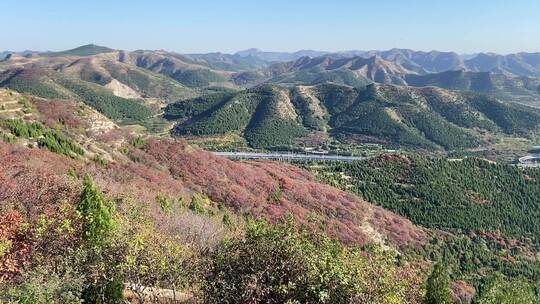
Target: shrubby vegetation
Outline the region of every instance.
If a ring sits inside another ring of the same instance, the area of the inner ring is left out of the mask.
[[[407,303],[416,301],[421,295],[410,291],[415,283],[410,277],[407,281],[396,265],[392,256],[387,253],[372,251],[369,256],[354,248],[347,248],[323,236],[314,235],[306,232],[300,233],[296,231],[292,223],[273,226],[260,222],[249,223],[244,236],[224,243],[209,257],[210,267],[204,278],[202,293],[205,303]]]
[[[79,155],[84,155],[84,150],[80,146],[64,135],[60,131],[47,128],[38,122],[27,122],[21,119],[2,120],[2,123],[14,136],[24,138],[36,140],[39,146],[47,149],[55,153],[66,155],[71,157],[75,157]]]
[[[25,70],[5,84],[5,86],[14,90],[44,98],[73,99],[82,101],[95,109],[109,118],[117,121],[130,120],[140,122],[147,120],[152,116],[152,113],[140,100],[128,99],[116,96],[111,92],[93,83],[81,80],[68,78],[57,72],[37,70]],[[98,83],[102,80],[96,79],[91,79]],[[87,75],[88,78],[92,78],[92,75]]]
[[[111,303],[118,302],[122,293],[134,303],[156,297],[161,288],[179,299],[192,296],[200,303],[260,303],[289,301],[295,303],[421,303],[438,290],[455,290],[453,280],[460,278],[477,287],[478,297],[492,294],[484,277],[500,270],[513,285],[503,288],[510,293],[510,288],[527,291],[526,296],[535,296],[535,291],[528,282],[517,279],[520,274],[532,279],[531,273],[519,272],[532,265],[520,256],[528,256],[529,244],[506,245],[493,234],[493,242],[487,242],[489,235],[480,235],[471,247],[451,234],[442,234],[440,242],[417,242],[409,236],[422,232],[403,219],[376,208],[372,209],[362,201],[328,186],[315,183],[313,177],[297,168],[264,162],[250,165],[229,161],[187,148],[169,141],[141,140],[135,137],[125,153],[138,161],[129,164],[111,163],[105,169],[99,166],[77,167],[80,162],[39,150],[29,150],[32,156],[46,155],[47,163],[39,163],[41,157],[34,158],[39,167],[54,166],[54,170],[65,170],[66,175],[41,175],[21,164],[10,166],[0,162],[0,179],[7,176],[25,190],[7,196],[0,208],[0,300],[6,302],[27,299],[34,303]],[[372,227],[388,240],[388,244],[398,244],[400,254],[391,249],[371,245],[364,231],[354,229],[364,223],[356,219],[365,217],[367,209],[374,211]],[[448,264],[450,284],[444,271],[431,271],[431,284],[427,283],[429,260],[440,260]],[[25,150],[8,150],[9,145],[0,144],[2,153],[11,159],[28,159]],[[110,197],[102,194],[91,178],[78,179],[87,171],[94,173],[98,182]],[[277,225],[238,216],[245,213],[268,218]],[[299,219],[280,224],[279,219],[289,213]],[[190,192],[181,192],[183,182],[191,182]],[[514,274],[506,271],[501,265],[513,265]],[[164,172],[169,172],[183,181],[177,183]],[[392,238],[395,233],[403,242]],[[475,273],[482,277],[472,280]],[[521,254],[509,254],[514,249]],[[336,239],[328,239],[327,232]],[[503,262],[513,259],[513,264]]]
[[[533,289],[525,280],[509,280],[500,274],[496,274],[489,278],[483,287],[478,296],[475,300],[474,304],[509,304],[518,303],[529,304],[538,303],[538,298],[535,294]]]
[[[245,229],[238,219],[231,219],[231,214],[213,209],[212,204],[200,202],[202,196],[194,196],[192,205],[198,205],[196,214],[186,208],[186,204],[161,196],[159,213],[163,223],[173,223],[191,218],[192,224],[198,223],[194,219],[214,218],[226,220],[230,235],[212,246],[204,237],[199,239],[202,243],[194,242],[197,234],[189,235],[189,229],[161,230],[151,219],[148,206],[122,200],[115,204],[104,197],[90,177],[86,175],[78,202],[65,202],[60,207],[60,211],[49,217],[42,216],[36,221],[25,222],[18,211],[4,209],[0,214],[0,241],[8,240],[9,244],[0,256],[0,275],[8,274],[0,278],[0,301],[22,303],[121,303],[125,286],[138,303],[151,299],[152,288],[165,288],[173,291],[179,300],[189,290],[203,303],[283,303],[287,302],[318,303],[419,303],[423,273],[413,267],[399,266],[392,252],[384,252],[376,248],[365,250],[346,247],[322,235],[297,231],[293,223],[273,225],[258,221],[249,221]],[[6,259],[21,257],[15,250],[27,259],[16,268],[6,268]],[[10,229],[1,226],[10,215]],[[212,228],[205,225],[199,229]]]
[[[61,207],[62,212],[48,218],[42,217],[36,222],[13,222],[11,234],[5,235],[5,230],[0,229],[0,240],[9,239],[12,244],[4,255],[0,257],[0,261],[4,262],[11,257],[11,251],[23,246],[26,262],[21,264],[20,268],[10,268],[9,264],[0,263],[0,273],[5,274],[7,269],[13,270],[9,275],[0,279],[0,302],[19,303],[106,303],[122,303],[124,288],[124,283],[129,283],[138,300],[144,300],[144,288],[165,286],[169,288],[178,290],[186,287],[188,275],[183,264],[190,256],[187,244],[178,243],[174,238],[157,232],[152,223],[148,221],[149,212],[132,205],[128,213],[115,211],[114,204],[103,196],[90,177],[85,176],[79,202],[75,206],[70,202]]]
[[[127,71],[123,71],[116,66],[112,65],[106,65],[105,67],[110,74],[112,78],[116,79],[122,83],[132,88],[136,88],[137,91],[142,92],[143,97],[153,97],[164,98],[171,101],[193,96],[193,90],[189,89],[177,82],[163,75],[152,72],[148,70],[131,69],[127,69]]]

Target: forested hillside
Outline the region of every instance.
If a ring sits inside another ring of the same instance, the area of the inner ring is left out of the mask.
[[[537,102],[540,92],[540,78],[535,78],[522,76],[520,77],[487,72],[467,72],[461,70],[457,71],[450,71],[433,74],[417,75],[410,74],[406,76],[406,81],[409,86],[423,87],[428,86],[433,86],[448,89],[474,92],[488,94],[506,101],[512,102],[520,102],[538,106]]]
[[[324,132],[336,139],[352,142],[372,142],[383,143],[389,146],[401,146],[414,148],[456,150],[479,147],[487,144],[498,136],[533,137],[540,124],[540,110],[523,106],[505,104],[486,96],[469,93],[461,93],[433,88],[417,88],[376,85],[370,85],[362,90],[345,86],[326,84],[312,87],[299,86],[292,88],[265,85],[233,94],[207,95],[198,98],[169,105],[165,110],[165,118],[180,121],[173,130],[174,134],[204,136],[234,132],[245,137],[251,147],[262,148],[289,147],[294,146],[296,141],[314,132]]]
[[[251,303],[255,293],[259,303],[289,300],[330,303],[349,303],[359,298],[384,303],[388,298],[417,304],[423,296],[421,284],[430,269],[428,260],[398,263],[395,251],[386,248],[420,247],[425,243],[426,232],[408,221],[345,192],[317,182],[311,174],[293,166],[267,162],[244,163],[227,160],[193,148],[183,143],[136,134],[123,127],[97,128],[104,125],[82,104],[67,100],[53,101],[7,92],[8,98],[27,103],[25,113],[9,113],[19,118],[1,118],[0,165],[0,301],[42,303],[116,302],[123,296],[134,301],[161,295],[150,293],[151,288],[162,288],[182,299],[195,299],[203,303],[215,303],[225,299],[238,299],[237,290],[249,290],[240,303]],[[251,279],[266,282],[252,287]],[[250,261],[236,257],[247,255],[254,258]],[[382,276],[387,280],[382,284],[377,280]],[[294,283],[284,291],[286,282]],[[276,252],[282,257],[275,261]]]
[[[159,298],[206,303],[232,302],[259,303],[297,301],[309,303],[422,303],[425,298],[469,303],[472,298],[482,301],[492,296],[523,299],[523,303],[534,303],[535,286],[540,274],[536,258],[537,246],[534,204],[539,176],[536,172],[474,160],[459,163],[409,158],[372,160],[365,174],[359,174],[362,163],[317,165],[313,174],[292,165],[266,161],[234,162],[192,147],[181,141],[150,136],[115,124],[78,99],[49,100],[2,90],[1,102],[11,107],[1,113],[0,176],[0,301],[43,303],[115,302],[123,298],[134,302]],[[223,100],[229,103],[232,112],[247,113],[255,108],[262,113],[278,113],[280,120],[271,120],[261,117],[253,123],[253,134],[269,125],[280,127],[292,121],[297,109],[302,109],[312,128],[325,129],[330,122],[324,112],[314,111],[312,100],[291,100],[283,88],[264,87],[245,95],[223,92],[215,100],[203,98],[198,107],[176,107],[178,116],[201,113]],[[319,102],[320,109],[330,108],[340,114],[355,104],[360,93],[354,89],[310,91],[314,88],[298,87],[296,92],[300,97],[334,95],[336,104]],[[390,212],[352,194],[318,181],[331,180],[334,184],[396,212]],[[519,209],[531,208],[530,215],[519,217]],[[394,96],[395,92],[382,90],[376,96]],[[441,208],[445,218],[432,215]],[[386,177],[400,181],[393,185]],[[361,182],[362,178],[371,179],[370,183]]]
[[[419,52],[408,50],[327,52],[305,51],[289,53],[248,50],[234,54],[182,54],[160,50],[121,51],[92,44],[61,52],[18,52],[0,60],[0,303],[227,303],[490,304],[540,303],[540,169],[470,157],[503,154],[510,149],[513,157],[540,141],[539,88],[537,54],[500,55],[484,54],[467,60],[453,52]],[[306,162],[291,164],[269,161],[228,160],[186,142],[215,143],[216,150],[299,151],[306,153],[345,153],[367,157],[360,162]]]
[[[359,194],[367,200],[392,210],[423,226],[447,230],[472,231],[485,230],[492,231],[499,230],[506,236],[519,238],[526,237],[534,243],[540,242],[537,236],[540,232],[540,227],[536,220],[540,211],[540,202],[537,198],[540,193],[540,169],[525,169],[510,165],[491,163],[485,160],[470,158],[459,160],[433,159],[417,156],[401,156],[389,155],[364,162],[346,163],[330,163],[325,166],[325,171],[322,176],[328,176],[330,181]]]
[[[540,263],[538,256],[540,246],[538,218],[540,210],[540,169],[525,169],[509,165],[492,163],[485,160],[470,158],[459,160],[437,159],[408,155],[386,155],[381,157],[363,162],[344,163],[304,164],[324,180],[331,184],[359,195],[369,201],[404,216],[418,225],[440,231],[439,240],[428,246],[418,254],[429,257],[436,252],[442,253],[453,268],[455,277],[465,279],[476,285],[480,283],[483,277],[482,273],[497,270],[514,277],[524,276],[534,282],[540,282]]]
[[[44,69],[17,69],[7,71],[0,75],[0,86],[14,90],[19,92],[31,94],[42,98],[80,101],[91,107],[116,122],[124,124],[136,124],[144,126],[148,131],[158,133],[163,131],[167,123],[158,116],[160,109],[155,104],[149,103],[144,99],[137,96],[126,98],[117,95],[96,83],[66,76],[61,73]]]

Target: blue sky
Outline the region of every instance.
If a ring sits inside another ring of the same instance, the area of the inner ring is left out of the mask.
[[[290,51],[300,49],[335,50],[407,48],[418,50],[451,50],[463,53],[486,51],[505,53],[521,51],[540,51],[540,0],[376,0],[371,1],[355,0],[312,1],[300,0],[228,0],[201,0],[183,1],[161,0],[144,1],[136,0],[95,0],[91,1],[69,0],[0,0],[0,50],[62,50],[88,43],[94,43],[120,49],[162,49],[187,53],[216,51],[229,52],[255,47],[266,50]]]

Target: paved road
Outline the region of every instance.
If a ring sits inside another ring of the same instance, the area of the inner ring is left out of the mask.
[[[334,155],[325,155],[307,154],[285,153],[262,153],[240,152],[212,152],[213,154],[230,158],[245,159],[260,159],[283,160],[313,160],[336,161],[351,161],[364,160],[369,157],[346,156]]]

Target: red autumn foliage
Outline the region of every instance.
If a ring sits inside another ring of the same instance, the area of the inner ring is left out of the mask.
[[[49,100],[34,98],[33,101],[34,104],[37,108],[40,115],[41,120],[47,127],[54,128],[57,124],[65,125],[71,128],[79,127],[88,128],[89,126],[87,122],[83,122],[73,114],[78,110],[75,103],[57,100]]]
[[[0,202],[8,202],[16,204],[23,208],[27,219],[35,218],[38,215],[44,213],[57,203],[63,200],[73,201],[77,195],[78,184],[68,178],[66,174],[71,166],[76,166],[76,162],[66,157],[62,157],[40,149],[31,149],[14,145],[0,143]]]
[[[475,296],[476,292],[475,288],[467,283],[467,282],[460,280],[456,281],[451,282],[450,286],[452,297],[455,303],[471,303],[474,296]]]
[[[149,140],[144,149],[146,153],[143,163],[158,163],[167,167],[174,177],[182,180],[188,185],[203,192],[213,200],[222,203],[238,212],[245,213],[275,221],[285,214],[292,214],[299,223],[305,223],[307,215],[314,213],[319,215],[330,234],[347,243],[359,243],[364,244],[373,238],[372,231],[366,231],[366,226],[398,246],[408,244],[419,244],[425,240],[425,232],[414,226],[411,222],[388,211],[374,206],[350,194],[327,185],[318,183],[310,173],[291,165],[267,161],[247,162],[237,162],[218,157],[210,153],[194,149],[184,143],[170,140]],[[273,202],[272,197],[279,188],[279,201]]]
[[[20,228],[24,222],[23,218],[17,211],[10,211],[0,215],[0,243],[4,249],[0,254],[0,283],[10,279],[19,273],[21,267],[28,263],[28,255],[31,245],[25,234],[20,231]]]
[[[123,157],[104,166],[74,160],[39,149],[32,149],[0,143],[0,201],[9,201],[23,205],[27,216],[31,218],[48,210],[54,210],[53,205],[63,200],[76,201],[79,193],[80,181],[68,176],[67,172],[72,168],[81,176],[87,173],[93,176],[100,189],[109,197],[128,197],[141,202],[153,202],[158,194],[173,198],[188,197],[194,192],[202,192],[213,200],[241,214],[247,214],[273,221],[281,220],[285,214],[292,214],[299,224],[312,224],[318,227],[324,226],[329,234],[345,242],[364,244],[375,239],[385,239],[396,245],[419,244],[425,242],[425,232],[407,220],[383,209],[374,206],[353,195],[316,181],[315,177],[308,172],[291,165],[268,161],[239,162],[230,160],[196,149],[180,141],[149,139],[147,144],[140,150],[132,148],[130,155],[133,160]],[[310,223],[314,215],[319,223]]]

